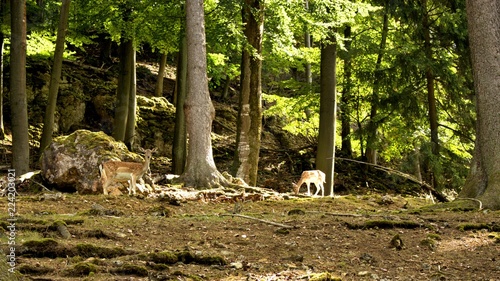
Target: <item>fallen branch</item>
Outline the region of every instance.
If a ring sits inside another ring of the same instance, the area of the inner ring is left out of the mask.
[[[281,227],[283,228],[292,229],[297,228],[294,226],[292,226],[274,222],[266,220],[256,218],[244,215],[238,214],[220,214],[220,216],[228,216],[245,218],[247,219],[254,220],[268,224]]]
[[[442,194],[436,190],[430,185],[427,183],[423,181],[421,181],[412,176],[408,174],[403,173],[403,172],[386,167],[379,165],[365,162],[346,158],[336,157],[335,158],[335,159],[353,162],[366,165],[371,166],[375,168],[386,172],[390,174],[394,174],[409,180],[420,185],[429,191],[441,202],[448,202],[447,198]]]

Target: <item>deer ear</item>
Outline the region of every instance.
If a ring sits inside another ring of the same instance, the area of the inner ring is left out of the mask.
[[[156,152],[158,149],[159,148],[153,148],[155,149],[151,150],[152,153]]]
[[[145,153],[145,150],[141,147],[139,147],[139,151]]]

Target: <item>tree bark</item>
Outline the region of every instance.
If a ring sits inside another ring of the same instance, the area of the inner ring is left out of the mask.
[[[4,116],[3,104],[4,86],[4,54],[5,36],[4,32],[0,29],[0,140],[1,140],[5,139]],[[5,17],[6,1],[7,0],[1,0],[0,3],[0,19],[3,21]]]
[[[26,0],[10,0],[11,10],[11,59],[10,88],[11,118],[12,122],[12,148],[13,156],[12,165],[18,175],[24,174],[29,171],[29,146],[28,123],[27,105],[26,84]]]
[[[160,61],[159,66],[158,74],[156,83],[155,88],[155,96],[159,97],[163,96],[163,95],[164,75],[166,66],[167,55],[165,53],[161,53]]]
[[[425,72],[427,85],[427,92],[429,116],[429,122],[430,126],[432,154],[437,160],[439,157],[439,149],[438,126],[437,108],[436,103],[434,82],[434,74],[431,66],[428,65]],[[433,58],[431,42],[429,17],[427,10],[427,0],[422,0],[422,4],[424,12],[423,20],[424,44],[424,52],[429,65],[434,60]],[[436,165],[437,161],[431,161],[431,172],[433,187],[438,190],[438,183],[439,173]]]
[[[43,153],[44,149],[49,145],[52,139],[54,128],[54,118],[55,114],[60,81],[61,76],[65,41],[65,39],[68,23],[70,3],[70,0],[63,0],[61,8],[55,49],[54,56],[53,66],[51,74],[48,97],[48,104],[45,113],[44,120],[43,131],[40,143],[40,154]]]
[[[258,164],[261,139],[262,119],[262,113],[261,98],[262,90],[261,83],[262,61],[261,57],[264,20],[264,6],[261,0],[246,0],[243,9],[243,20],[245,28],[244,33],[251,49],[245,48],[243,51],[242,66],[242,76],[238,119],[237,142],[237,148],[235,153],[234,168],[236,171],[236,176],[242,179],[250,185],[255,186],[257,181]]]
[[[367,136],[365,156],[368,163],[377,164],[377,140],[377,134],[379,123],[377,120],[378,116],[379,97],[381,78],[381,66],[383,58],[385,51],[389,27],[388,29],[388,3],[386,2],[384,7],[383,24],[381,36],[381,40],[378,52],[377,59],[375,67],[373,90],[371,100],[370,118],[368,123],[367,130]]]
[[[128,115],[130,98],[131,74],[131,69],[129,59],[130,50],[133,48],[133,44],[131,40],[122,39],[119,49],[119,72],[117,92],[117,105],[115,110],[114,127],[113,136],[115,140],[124,142],[126,132]]]
[[[177,66],[176,97],[175,102],[176,108],[173,146],[172,151],[173,155],[172,160],[173,174],[179,175],[183,173],[185,168],[187,152],[186,120],[185,117],[184,106],[186,98],[187,61],[187,44],[185,34],[182,32],[180,43],[179,53]]]
[[[500,143],[497,138],[500,134],[500,94],[500,61],[497,56],[500,52],[500,17],[500,3],[495,0],[467,0],[467,13],[475,92],[476,90],[477,128],[476,143],[474,157],[468,177],[464,187],[460,193],[460,197],[476,198],[482,201],[484,208],[496,210],[500,209],[500,153]]]
[[[334,196],[334,170],[335,148],[336,116],[336,58],[337,54],[336,47],[333,37],[330,42],[323,43],[321,48],[320,77],[320,114],[319,129],[318,146],[316,160],[316,168],[324,172],[326,176],[325,195]]]
[[[184,182],[186,186],[191,186],[200,189],[216,187],[227,184],[227,180],[217,171],[213,157],[211,139],[211,132],[212,122],[215,116],[215,111],[209,95],[206,58],[206,47],[203,0],[186,1],[186,27],[187,49],[187,93],[185,105],[185,113],[187,130],[189,138],[189,144],[187,161],[185,172],[181,175],[180,180]]]
[[[127,117],[126,126],[125,139],[124,141],[129,150],[132,151],[132,147],[134,143],[135,132],[136,122],[136,109],[137,105],[136,96],[137,85],[136,80],[136,54],[135,49],[132,41],[131,48],[127,48],[128,53],[127,58],[128,67],[130,72],[129,83],[130,83],[129,90],[129,97]]]
[[[341,134],[342,144],[341,149],[342,155],[351,159],[352,155],[351,134],[351,121],[350,117],[351,113],[352,86],[352,72],[351,45],[351,26],[345,26],[344,36],[347,40],[345,41],[345,45],[346,53],[344,61],[344,84],[343,91],[340,104]]]

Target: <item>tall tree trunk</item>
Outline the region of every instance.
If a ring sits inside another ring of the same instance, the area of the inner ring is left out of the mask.
[[[439,158],[439,151],[438,126],[437,108],[436,103],[434,82],[434,74],[431,65],[427,65],[425,73],[426,77],[427,87],[427,92],[429,116],[429,120],[431,133],[431,137],[432,153],[436,160]],[[434,60],[433,57],[431,42],[430,29],[429,17],[427,9],[427,0],[422,0],[422,7],[424,11],[424,15],[422,20],[424,36],[424,50],[426,58],[429,64]],[[434,188],[438,188],[438,180],[439,176],[438,171],[436,164],[431,164],[431,175]],[[436,163],[438,161],[429,161],[432,163]]]
[[[325,195],[334,196],[334,173],[336,118],[336,58],[337,54],[336,45],[332,37],[331,42],[323,43],[321,48],[320,77],[320,114],[319,129],[318,146],[316,160],[316,168],[324,172],[326,176]]]
[[[173,147],[173,155],[172,159],[173,173],[179,175],[183,173],[185,169],[187,150],[186,122],[185,117],[184,106],[186,98],[187,61],[187,44],[185,34],[182,32],[180,44],[177,67],[176,94],[176,100],[175,102],[176,108]]]
[[[165,53],[161,53],[160,61],[159,66],[158,74],[156,83],[155,88],[155,96],[159,97],[163,96],[163,95],[164,75],[166,66],[167,55]]]
[[[347,40],[345,41],[345,45],[346,53],[344,63],[344,84],[343,91],[340,104],[341,132],[342,145],[341,149],[342,155],[348,157],[352,157],[351,132],[351,118],[350,120],[351,112],[352,86],[352,70],[351,47],[351,26],[346,26],[344,32],[344,36]]]
[[[4,32],[0,29],[0,140],[1,140],[5,139],[4,118],[3,101],[4,89],[3,91],[4,83],[4,54],[5,36]],[[1,0],[0,3],[0,19],[3,21],[5,17],[6,0]]]
[[[379,99],[380,85],[382,76],[381,71],[381,66],[383,58],[385,52],[386,44],[388,33],[388,4],[386,0],[384,9],[383,22],[383,26],[381,36],[381,40],[378,52],[377,59],[375,67],[373,90],[371,100],[370,118],[368,123],[367,130],[366,150],[365,153],[367,163],[377,164],[377,143],[378,139],[377,134],[379,123],[377,120],[378,116],[378,107],[380,102]]]
[[[131,150],[134,143],[135,132],[136,122],[136,103],[137,105],[136,96],[136,53],[132,43],[132,48],[128,48],[128,52],[127,57],[128,67],[130,70],[130,81],[128,111],[127,121],[126,125],[125,142],[126,146]]]
[[[131,69],[129,59],[130,50],[133,49],[133,44],[131,40],[122,39],[119,49],[119,72],[117,92],[117,105],[115,111],[113,136],[115,140],[124,142],[127,127],[128,113],[129,109],[131,78]]]
[[[262,53],[262,44],[264,20],[264,6],[261,0],[245,0],[243,14],[243,19],[245,26],[244,34],[252,49],[250,50],[245,48],[243,52],[242,75],[238,122],[237,139],[237,146],[235,154],[234,166],[236,169],[236,176],[242,179],[250,185],[255,186],[257,181],[257,177],[260,146],[261,141],[262,117],[261,94],[262,94],[261,77],[262,61],[260,57]]]
[[[500,52],[500,20],[499,16],[500,10],[500,4],[495,0],[478,1],[474,0],[467,0],[467,13],[473,72],[476,95],[477,121],[477,133],[474,157],[467,180],[464,187],[460,193],[460,197],[476,198],[482,201],[483,207],[495,210],[500,210],[500,153],[500,143],[498,139],[500,132],[500,94],[500,61],[497,56]]]
[[[24,174],[29,171],[29,146],[28,123],[27,105],[26,84],[26,0],[10,0],[11,10],[11,51],[10,94],[11,111],[12,129],[12,148],[13,156],[12,165],[18,175]]]
[[[60,81],[62,69],[66,30],[67,30],[70,7],[70,0],[63,0],[60,13],[60,17],[54,55],[54,59],[49,88],[48,99],[48,104],[45,113],[44,120],[43,131],[40,143],[40,154],[43,153],[44,149],[49,145],[52,140],[54,125],[54,118],[55,114]]]
[[[185,172],[181,175],[180,180],[184,181],[185,185],[201,189],[206,188],[216,187],[222,184],[227,185],[227,181],[217,170],[213,157],[211,138],[211,129],[213,120],[215,116],[215,110],[211,101],[208,86],[206,55],[206,44],[203,0],[186,1],[186,27],[187,49],[187,94],[185,104],[186,125],[189,138],[189,144],[187,161]]]
[[[306,81],[309,88],[309,91],[312,91],[312,78],[311,63],[309,62],[308,61],[305,65],[305,71]],[[311,48],[311,36],[309,32],[307,31],[306,30],[304,37],[305,43],[305,47],[307,48]],[[306,12],[309,12],[309,1],[307,0],[305,0],[305,8]]]

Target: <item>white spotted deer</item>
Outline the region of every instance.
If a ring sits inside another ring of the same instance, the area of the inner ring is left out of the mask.
[[[325,175],[322,171],[318,170],[309,170],[307,171],[303,171],[303,172],[300,179],[298,183],[293,185],[293,190],[295,194],[298,194],[301,187],[303,183],[306,183],[307,187],[307,196],[311,196],[310,187],[310,183],[314,183],[316,187],[316,192],[314,196],[318,195],[318,194],[321,189],[322,195],[324,198],[324,187],[323,183],[325,183]]]
[[[103,163],[99,166],[100,171],[103,190],[104,195],[108,195],[108,186],[113,182],[129,182],[129,195],[133,193],[135,196],[137,187],[136,182],[141,179],[145,173],[149,170],[150,161],[153,153],[157,151],[156,147],[154,150],[147,149],[145,150],[140,147],[140,151],[144,153],[145,162],[135,162],[110,161]]]

